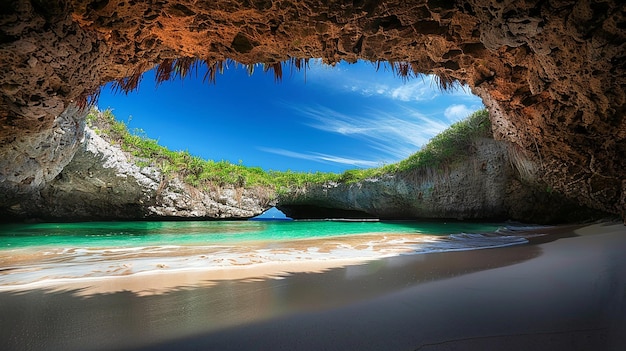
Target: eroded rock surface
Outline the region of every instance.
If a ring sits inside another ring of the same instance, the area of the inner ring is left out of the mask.
[[[554,193],[535,177],[538,167],[534,162],[515,152],[515,148],[509,143],[481,137],[472,143],[470,156],[447,166],[431,169],[421,169],[368,179],[350,184],[336,183],[308,186],[280,196],[277,207],[292,218],[316,217],[321,218],[357,218],[406,219],[418,218],[431,219],[510,219],[543,223],[555,223],[579,220],[584,217],[590,219],[603,214],[578,206],[574,202]]]
[[[82,0],[37,1],[17,0],[0,3],[0,180],[4,188],[40,186],[42,180],[54,178],[60,168],[40,162],[51,155],[44,146],[60,115],[73,101],[82,103],[104,83],[115,80],[122,86],[131,86],[140,73],[159,64],[181,58],[206,60],[210,64],[229,58],[244,63],[275,63],[292,58],[322,58],[328,63],[361,59],[411,63],[405,69],[437,74],[444,84],[455,79],[467,84],[482,98],[491,113],[496,138],[516,143],[539,166],[538,175],[553,189],[582,204],[624,216],[626,211],[626,56],[626,4],[619,0],[598,1],[538,0],[383,1],[351,0],[197,1],[175,0],[136,1]]]
[[[272,201],[267,196],[270,192],[231,186],[217,187],[213,189],[198,189],[184,183],[176,176],[165,176],[158,169],[151,167],[138,167],[135,158],[122,151],[118,146],[111,144],[88,127],[84,127],[84,136],[71,160],[55,178],[40,188],[12,195],[14,200],[0,199],[0,208],[5,208],[0,214],[18,219],[63,220],[149,219],[227,219],[248,218],[258,215],[271,207]]]

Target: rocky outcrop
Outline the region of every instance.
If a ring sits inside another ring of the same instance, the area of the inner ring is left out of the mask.
[[[61,159],[69,159],[53,179],[42,178],[37,184],[15,188],[6,188],[0,201],[0,216],[6,220],[66,220],[149,219],[227,219],[248,218],[258,215],[274,205],[291,217],[298,218],[463,219],[512,219],[543,223],[562,222],[600,217],[606,214],[580,206],[558,194],[537,178],[541,166],[525,156],[513,144],[484,137],[475,137],[467,146],[468,154],[435,168],[423,168],[367,179],[354,183],[331,183],[294,187],[277,198],[273,188],[247,187],[231,185],[195,187],[186,183],[176,174],[164,174],[156,167],[139,165],[153,162],[135,156],[122,150],[106,131],[112,128],[105,122],[96,120],[86,126],[79,109],[72,107],[58,120],[75,122],[58,124],[75,135],[82,135],[81,140],[67,148],[58,148],[74,153]],[[49,160],[55,166],[60,163]]]
[[[308,186],[280,196],[277,207],[289,216],[296,218],[367,218],[372,217],[386,219],[513,219],[543,223],[563,222],[594,218],[603,214],[587,208],[583,208],[555,193],[544,184],[536,179],[537,165],[517,152],[511,144],[486,138],[474,140],[469,156],[452,164],[436,168],[425,168],[363,180],[352,184],[340,183],[330,183]]]
[[[0,188],[4,193],[28,191],[40,188],[57,176],[70,161],[78,149],[80,141],[83,136],[84,123],[86,112],[73,105],[54,118],[50,127],[33,133],[29,133],[19,136],[15,136],[11,143],[3,148],[2,158],[0,158]]]
[[[184,183],[177,176],[165,176],[158,169],[151,167],[138,167],[135,159],[101,137],[94,130],[84,126],[84,136],[71,160],[55,178],[47,182],[40,188],[15,194],[11,199],[0,199],[0,208],[5,207],[3,218],[53,220],[157,219],[226,219],[248,218],[258,215],[271,207],[271,199],[267,198],[268,192],[257,189],[249,189],[225,186],[206,190],[198,189]]]
[[[49,129],[43,129],[35,132],[16,135],[12,142],[2,147],[2,157],[0,157],[0,219],[7,220],[28,217],[33,205],[41,201],[39,193],[48,183],[54,180],[73,158],[80,146],[80,141],[83,137],[86,112],[72,104],[54,119]]]
[[[83,103],[96,95],[101,84],[116,80],[121,88],[132,88],[144,71],[160,64],[167,66],[177,59],[190,63],[199,58],[212,66],[228,58],[244,63],[263,62],[271,66],[283,60],[321,57],[328,63],[361,59],[400,62],[398,70],[437,74],[445,87],[455,79],[469,85],[490,110],[496,138],[514,143],[539,166],[537,175],[553,189],[584,205],[626,216],[626,56],[626,4],[619,0],[596,1],[588,0],[464,0],[452,1],[350,0],[198,1],[176,0],[141,1],[75,0],[42,1],[17,0],[0,3],[0,179],[3,188],[39,187],[43,179],[54,178],[67,158],[61,156],[56,166],[48,161],[57,144],[46,147],[63,111],[73,102]],[[81,136],[69,134],[62,145],[74,145]]]

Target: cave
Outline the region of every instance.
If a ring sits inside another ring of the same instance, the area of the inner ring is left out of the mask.
[[[468,86],[489,108],[494,137],[513,144],[538,165],[537,175],[554,191],[579,204],[614,215],[626,217],[626,79],[626,4],[620,1],[513,1],[507,0],[411,1],[321,1],[317,0],[283,1],[192,1],[178,0],[140,1],[79,0],[13,0],[0,5],[0,190],[0,214],[12,213],[27,194],[36,193],[60,175],[77,151],[88,106],[97,100],[100,87],[114,81],[121,90],[133,90],[142,73],[156,66],[166,80],[172,70],[183,76],[188,68],[201,61],[217,70],[225,60],[234,60],[243,64],[261,63],[278,72],[281,62],[289,61],[298,67],[303,59],[318,58],[331,65],[342,60],[352,63],[359,59],[393,64],[401,71],[436,75],[443,88],[457,81]]]

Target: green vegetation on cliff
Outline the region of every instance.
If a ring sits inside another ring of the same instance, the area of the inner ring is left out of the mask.
[[[467,118],[452,125],[446,130],[436,136],[419,151],[400,162],[376,168],[348,170],[342,174],[318,172],[317,173],[266,171],[258,167],[249,167],[224,161],[205,160],[199,157],[191,155],[188,151],[172,151],[158,144],[158,141],[147,137],[142,130],[129,131],[125,122],[117,121],[110,110],[102,112],[93,109],[87,117],[87,123],[111,142],[118,144],[125,151],[136,157],[139,165],[157,167],[166,176],[177,175],[189,184],[198,187],[233,185],[239,187],[250,187],[259,186],[273,188],[278,192],[311,184],[335,182],[353,183],[364,179],[423,168],[436,168],[451,164],[468,156],[470,152],[472,141],[481,137],[490,137],[491,127],[487,110],[483,109],[475,112]]]
[[[487,109],[482,109],[473,113],[465,119],[455,123],[445,130],[431,139],[429,143],[419,151],[410,156],[397,164],[397,170],[404,171],[424,167],[430,167],[434,168],[439,166],[453,163],[458,160],[462,159],[469,155],[472,143],[475,139],[483,137],[491,137],[491,126]]]
[[[117,120],[110,110],[102,112],[93,109],[87,117],[87,124],[111,142],[117,144],[125,151],[136,157],[138,165],[156,167],[166,176],[173,176],[177,175],[187,183],[196,187],[234,185],[238,187],[253,187],[258,186],[274,188],[278,191],[284,191],[291,187],[299,187],[312,183],[321,183],[338,180],[339,175],[334,173],[325,173],[319,172],[311,173],[287,171],[283,172],[273,171],[265,171],[259,167],[250,167],[240,164],[234,164],[224,160],[220,161],[206,160],[192,155],[187,151],[172,151],[163,146],[159,145],[157,140],[148,138],[142,130],[130,131],[125,123]]]
[[[472,141],[478,138],[485,137],[491,137],[491,126],[489,118],[489,112],[485,109],[481,109],[473,113],[465,119],[455,123],[445,130],[431,139],[422,149],[411,155],[406,159],[396,163],[377,168],[354,170],[348,170],[341,175],[340,181],[350,183],[373,177],[379,177],[385,174],[390,174],[418,169],[427,168],[433,169],[452,164],[469,156],[471,149]]]

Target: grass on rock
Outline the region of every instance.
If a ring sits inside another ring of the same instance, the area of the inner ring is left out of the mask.
[[[134,156],[139,166],[150,166],[158,168],[164,175],[172,177],[178,176],[190,185],[198,187],[231,185],[244,188],[259,186],[274,188],[277,192],[286,191],[292,187],[300,187],[307,184],[337,181],[340,177],[337,173],[278,171],[266,171],[259,167],[249,167],[242,164],[236,164],[226,161],[205,160],[186,151],[173,151],[163,146],[159,145],[157,140],[147,137],[142,130],[135,130],[131,132],[123,121],[118,121],[109,109],[101,112],[94,109],[87,115],[87,124],[109,141],[120,146],[125,151]]]
[[[348,170],[341,174],[318,172],[266,171],[259,167],[250,167],[225,161],[205,160],[186,151],[172,151],[158,144],[157,140],[147,137],[143,131],[138,129],[131,132],[123,121],[118,121],[110,110],[100,111],[93,109],[87,116],[87,124],[112,143],[118,144],[122,149],[135,157],[138,165],[144,167],[149,166],[158,168],[166,177],[178,177],[194,187],[206,188],[216,186],[224,187],[228,185],[245,188],[258,187],[272,188],[277,193],[287,192],[291,189],[298,188],[313,184],[321,184],[330,182],[353,183],[369,178],[377,178],[387,175],[424,168],[434,169],[452,164],[469,156],[472,141],[479,137],[491,137],[491,127],[487,109],[478,110],[465,119],[452,125],[434,138],[419,151],[397,163],[376,168]]]

